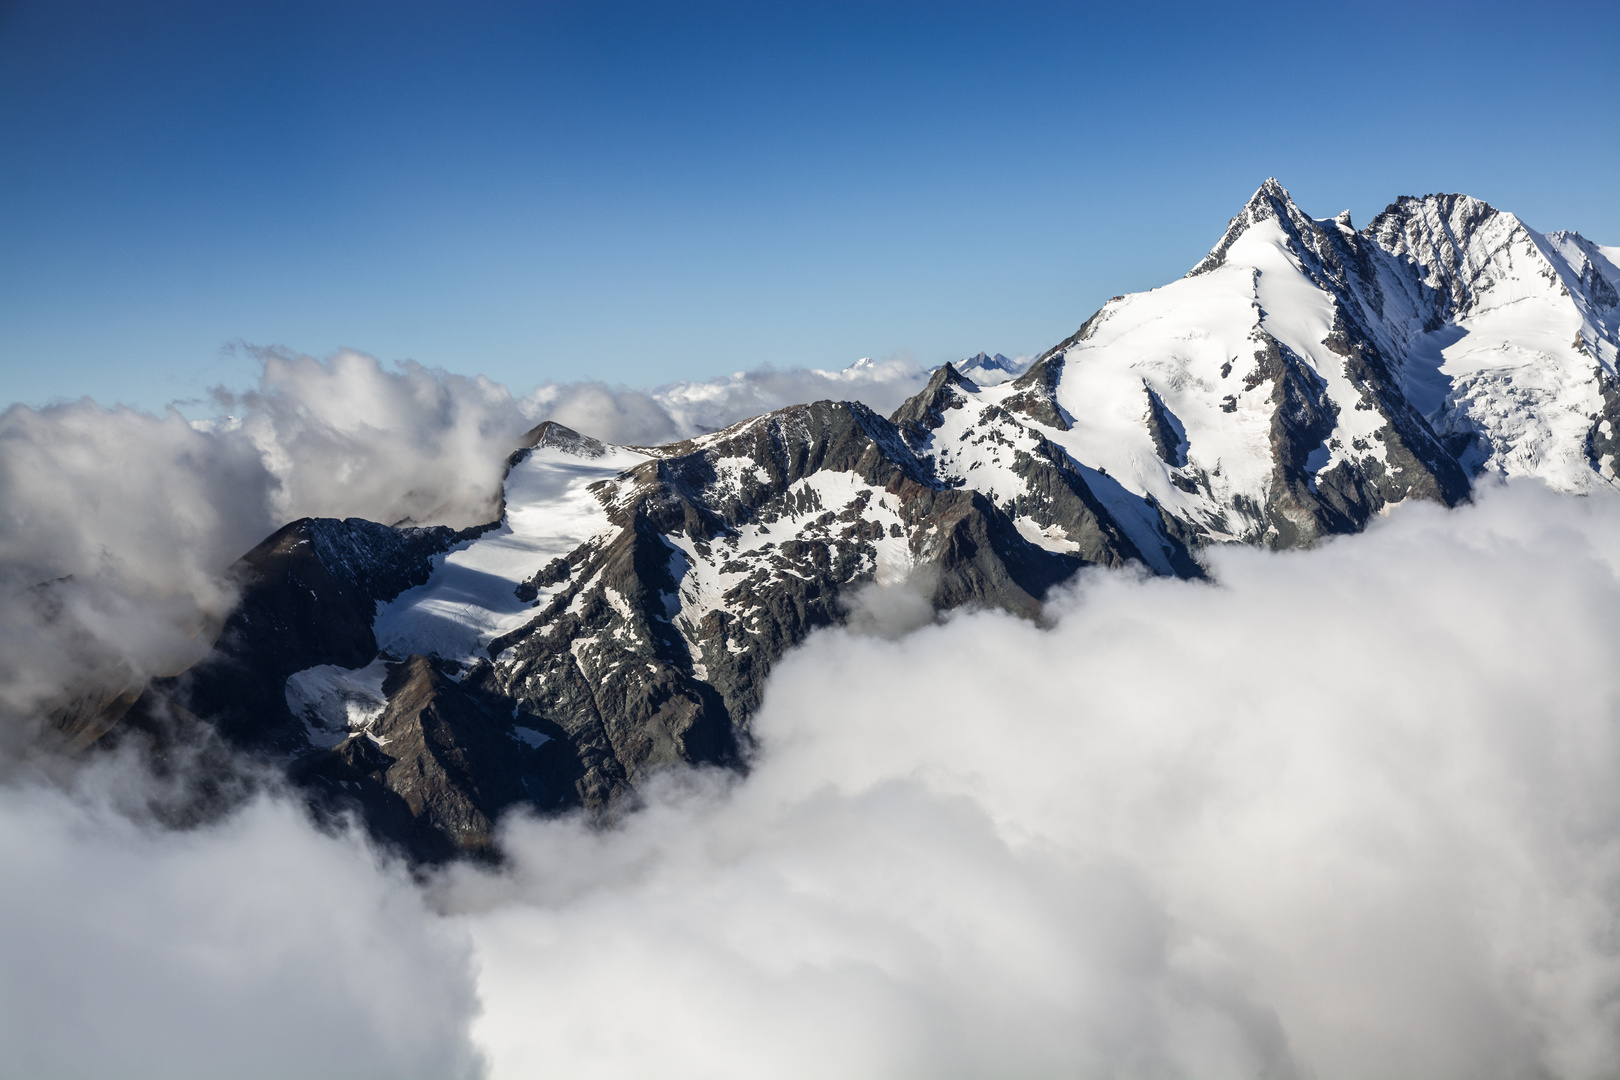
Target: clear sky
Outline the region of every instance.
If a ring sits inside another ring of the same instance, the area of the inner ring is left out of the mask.
[[[861,356],[907,355],[931,364],[981,350],[1031,353],[1067,335],[1109,295],[1156,286],[1190,268],[1262,179],[1276,174],[1307,211],[1322,217],[1349,207],[1358,226],[1398,195],[1461,189],[1545,229],[1576,228],[1602,243],[1620,243],[1620,4],[804,4],[168,3],[0,2],[0,404],[89,396],[151,408],[254,378],[246,343],[325,355],[343,346],[530,387],[546,379],[596,378],[640,386],[769,364],[840,367]]]

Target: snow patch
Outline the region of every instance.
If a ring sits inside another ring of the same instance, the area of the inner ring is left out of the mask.
[[[537,748],[552,740],[551,737],[535,729],[519,725],[512,728],[513,737],[532,748]]]
[[[297,672],[287,678],[284,688],[284,697],[290,711],[303,722],[311,745],[325,748],[335,746],[355,732],[363,730],[382,714],[386,706],[383,683],[387,675],[388,659],[381,656],[362,668],[348,669],[333,665],[320,665]]]
[[[527,624],[564,584],[540,588],[536,600],[520,601],[515,590],[557,558],[565,557],[590,539],[609,536],[616,530],[592,485],[611,479],[649,459],[649,454],[612,446],[602,458],[583,458],[556,447],[542,447],[527,454],[510,472],[505,484],[506,513],[499,528],[483,535],[440,558],[429,581],[380,606],[374,628],[380,647],[398,655],[434,655],[467,663],[485,657],[490,642]]]

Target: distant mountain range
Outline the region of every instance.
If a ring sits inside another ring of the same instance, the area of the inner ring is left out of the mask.
[[[953,365],[958,373],[982,386],[995,385],[1025,373],[1034,358],[1011,359],[999,353],[991,355],[981,351],[977,354]],[[932,368],[931,372],[937,372],[940,368]]]
[[[211,657],[180,677],[151,684],[121,726],[158,732],[189,723],[277,763],[326,811],[359,810],[377,834],[425,860],[488,850],[495,817],[510,807],[612,809],[656,770],[682,762],[739,764],[771,665],[814,629],[848,621],[867,588],[908,588],[938,610],[982,604],[1038,619],[1046,592],[1084,566],[1140,564],[1161,575],[1202,576],[1201,551],[1220,542],[1286,548],[1361,529],[1375,513],[1412,497],[1456,505],[1480,476],[1534,477],[1571,494],[1617,485],[1620,445],[1620,253],[1570,233],[1543,234],[1466,195],[1403,196],[1358,232],[1345,214],[1315,220],[1269,179],[1240,211],[1211,253],[1183,278],[1149,292],[1113,298],[1065,341],[1028,364],[984,354],[936,370],[926,388],[887,418],[858,403],[825,401],[785,408],[692,440],[656,447],[613,446],[546,422],[510,456],[501,518],[474,529],[399,529],[357,519],[300,519],[279,530],[241,560],[242,599]],[[128,700],[95,718],[106,729]]]

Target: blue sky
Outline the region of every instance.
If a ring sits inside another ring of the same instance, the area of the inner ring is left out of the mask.
[[[1028,354],[1063,338],[1110,295],[1158,285],[1192,266],[1259,182],[1273,173],[1317,216],[1349,207],[1359,226],[1397,195],[1460,189],[1518,213],[1537,229],[1573,227],[1606,244],[1620,240],[1620,5],[1606,4],[734,4],[85,3],[0,3],[0,404],[81,397],[151,408],[254,379],[253,344],[326,355],[341,346],[497,379],[521,391],[547,379],[595,378],[641,386],[758,366],[842,366],[861,356],[909,355],[928,364],[986,349]]]

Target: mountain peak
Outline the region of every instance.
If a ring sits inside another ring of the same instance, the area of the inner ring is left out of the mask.
[[[1261,199],[1276,200],[1292,203],[1291,195],[1275,177],[1268,177],[1262,183],[1251,198],[1248,205],[1252,206]]]
[[[532,428],[519,440],[518,453],[531,449],[554,448],[579,457],[596,458],[603,457],[607,451],[602,443],[555,421],[546,420]]]
[[[1013,359],[999,353],[991,354],[982,351],[973,356],[957,362],[953,365],[957,372],[980,385],[993,385],[1022,374],[1028,367],[1027,359],[1022,361]]]
[[[1484,201],[1459,193],[1435,193],[1422,196],[1403,195],[1387,206],[1366,228],[1386,249],[1400,246],[1395,238],[1400,235],[1429,237],[1437,241],[1466,244],[1468,238],[1482,226],[1501,216],[1510,226],[1523,224],[1515,216],[1503,214]]]
[[[1268,177],[1257,189],[1237,216],[1233,218],[1233,223],[1243,221],[1245,226],[1275,217],[1286,218],[1303,215],[1286,188],[1275,177]]]
[[[1297,222],[1307,220],[1288,192],[1275,177],[1268,177],[1253,194],[1239,213],[1232,218],[1223,237],[1204,259],[1188,272],[1187,277],[1194,277],[1211,271],[1225,264],[1226,255],[1239,238],[1257,223],[1272,219]]]

